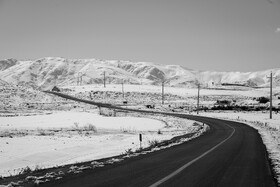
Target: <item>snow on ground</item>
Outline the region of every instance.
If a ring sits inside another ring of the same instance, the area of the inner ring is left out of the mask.
[[[137,131],[144,131],[148,130],[155,131],[163,127],[164,125],[162,122],[144,118],[126,117],[125,120],[121,117],[117,117],[113,118],[101,116],[95,113],[81,112],[76,112],[71,111],[67,112],[59,112],[48,115],[24,116],[18,116],[9,118],[3,117],[0,118],[1,122],[0,123],[1,130],[2,128],[9,129],[22,129],[20,128],[28,129],[41,128],[39,129],[59,128],[74,127],[74,122],[81,126],[85,125],[89,123],[95,126],[99,129],[112,129],[116,130],[125,129],[129,129]]]
[[[176,128],[179,132],[175,132],[174,128],[169,128],[176,120],[169,119],[168,121],[159,117],[160,120],[144,118],[145,117],[108,117],[100,116],[94,113],[68,111],[70,112],[53,112],[53,114],[45,115],[7,117],[0,117],[0,175],[5,176],[18,174],[24,170],[28,165],[31,169],[40,168],[44,168],[61,165],[104,158],[118,155],[124,153],[128,150],[134,150],[138,149],[140,145],[139,138],[139,132],[143,135],[142,147],[148,147],[152,141],[160,141],[170,139],[179,134],[194,131],[195,127],[191,128],[193,125],[193,121],[176,122]],[[161,129],[161,133],[157,132]],[[93,126],[95,128],[88,128]],[[181,124],[182,128],[179,128]]]
[[[280,184],[280,114],[277,114],[273,112],[271,120],[268,112],[262,113],[264,112],[210,112],[212,113],[206,112],[208,113],[201,113],[200,115],[219,118],[240,121],[249,125],[258,130],[268,151],[270,159],[271,159],[273,166],[273,168],[277,176],[278,184]]]
[[[111,84],[105,86],[96,84],[94,85],[72,86],[64,87],[62,88],[73,90],[67,94],[69,94],[79,98],[95,100],[99,102],[108,102],[116,104],[121,104],[125,100],[131,105],[147,104],[151,104],[162,105],[162,86],[140,85],[124,85],[124,99],[122,96],[122,84]],[[210,88],[212,89],[202,88],[200,90],[200,105],[208,107],[213,107],[217,100],[234,100],[238,106],[252,105],[258,105],[259,103],[255,98],[261,97],[265,97],[269,98],[270,94],[270,88],[262,88],[256,89],[245,87],[239,90],[235,88]],[[190,107],[196,107],[198,90],[195,88],[169,87],[167,85],[164,89],[165,99],[165,104],[178,105],[186,105]],[[273,104],[276,108],[280,106],[280,101],[278,98],[280,88],[273,88],[274,95]]]
[[[217,95],[223,96],[224,95],[237,95],[249,97],[255,97],[268,96],[269,94],[269,88],[254,89],[250,88],[245,88],[245,90],[236,90],[230,89],[226,90],[226,89],[221,90],[217,89],[206,89],[202,88],[200,91],[200,95],[202,96]],[[104,86],[100,84],[99,85],[95,84],[95,85],[73,86],[66,86],[62,88],[69,88],[74,90],[77,92],[81,92],[94,90],[105,91],[109,91],[122,92],[122,85],[120,84],[108,84],[104,89]],[[124,91],[127,92],[139,92],[140,89],[142,93],[143,92],[156,93],[161,93],[162,91],[162,87],[160,86],[148,85],[131,85],[125,84],[124,87]],[[198,92],[196,88],[172,87],[169,87],[167,85],[164,89],[165,94],[172,94],[181,96],[186,97],[193,96],[197,96],[197,92]],[[277,89],[278,92],[280,89],[278,88]]]
[[[269,126],[279,130],[280,132],[280,113],[276,114],[277,113],[273,112],[272,117],[272,119],[270,119],[269,112],[243,112],[225,111],[221,112],[217,111],[218,112],[200,112],[202,116],[203,115],[204,115],[212,117],[225,118],[235,120],[245,120],[249,122],[257,121],[265,123]]]
[[[76,111],[58,112],[48,110],[47,112],[52,114],[45,114],[29,116],[0,117],[0,176],[15,175],[28,165],[31,169],[48,167],[73,163],[78,162],[91,160],[118,155],[129,150],[133,151],[139,148],[139,133],[143,134],[143,138],[142,147],[148,147],[154,140],[159,141],[169,139],[175,136],[183,133],[194,132],[193,121],[181,121],[177,119],[158,117],[151,118],[135,115],[138,117],[127,117],[127,113],[125,117],[106,117],[98,115],[97,111],[91,112],[78,112]],[[276,166],[276,172],[280,173],[279,128],[280,115],[274,115],[274,119],[270,121],[268,113],[203,113],[201,114],[205,115],[249,122],[258,129],[263,138],[265,143]],[[229,90],[201,89],[200,96],[214,96],[220,99],[227,97],[239,97],[246,101],[253,97],[269,96],[269,88],[255,89],[248,88],[241,90]],[[165,87],[164,94],[172,94],[184,97],[186,102],[196,104],[197,89],[185,88]],[[90,91],[109,91],[122,92],[122,84],[106,85],[106,89],[101,85],[69,86],[67,88],[73,89],[75,93]],[[161,94],[161,86],[137,85],[124,85],[124,92],[156,93]],[[166,106],[158,105],[155,110],[160,110],[173,109]],[[209,102],[202,98],[201,103]],[[274,91],[279,92],[280,88],[274,89]],[[136,96],[132,93],[131,98]],[[161,98],[157,101],[161,103]],[[85,110],[85,106],[80,108]],[[107,101],[108,97],[103,99]],[[162,134],[158,133],[159,129]],[[140,108],[137,104],[136,108]],[[144,96],[145,103],[147,102]]]

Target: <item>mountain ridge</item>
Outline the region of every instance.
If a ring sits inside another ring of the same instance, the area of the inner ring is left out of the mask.
[[[280,87],[280,68],[270,69],[262,71],[250,72],[230,72],[208,71],[201,71],[189,69],[178,65],[165,65],[148,62],[136,62],[121,60],[78,59],[70,59],[59,57],[46,57],[33,60],[18,60],[14,59],[0,60],[0,79],[9,83],[19,84],[20,83],[26,83],[46,89],[54,85],[73,85],[77,84],[78,77],[82,77],[82,84],[98,84],[103,83],[104,71],[107,83],[119,84],[122,82],[133,84],[143,84],[160,85],[163,79],[168,86],[179,86],[194,87],[198,82],[205,87],[208,87],[220,85],[236,85],[254,87],[259,87],[268,86],[269,82],[268,75],[269,77],[271,71],[273,72],[275,85]]]

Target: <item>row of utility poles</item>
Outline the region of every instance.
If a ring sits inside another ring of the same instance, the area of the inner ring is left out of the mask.
[[[82,85],[82,80],[83,74],[80,72],[78,72],[78,76],[77,85],[80,86]],[[197,105],[197,114],[199,114],[199,95],[200,87],[200,83],[197,83],[198,89]],[[165,81],[163,78],[162,83],[162,104],[164,104],[165,97],[164,96],[164,91]],[[104,70],[103,77],[104,88],[106,88],[106,73]],[[122,80],[122,95],[124,99],[124,83]]]
[[[82,84],[82,77],[85,75],[81,73],[83,72],[78,72],[77,81],[77,86],[81,86]],[[104,70],[103,75],[103,83],[105,89],[106,87],[106,73]],[[121,85],[122,83],[122,89],[123,99],[124,97],[124,85],[123,87],[124,84],[123,79]]]
[[[266,77],[270,79],[270,108],[269,106],[270,110],[270,119],[272,119],[272,111],[273,105],[272,103],[273,99],[272,94],[273,96],[272,92],[273,93],[272,89],[273,85],[273,78],[274,78],[272,73],[271,71],[270,76]],[[200,91],[200,83],[197,83],[198,92],[197,101],[197,114],[199,114],[199,101],[200,95],[199,97]]]
[[[77,82],[77,86],[81,86],[82,84],[82,77],[85,76],[81,73],[83,72],[78,72]],[[162,104],[164,104],[164,79],[162,82]],[[106,88],[106,73],[104,70],[103,75],[103,80],[104,88]],[[124,82],[122,79],[122,93],[124,99]]]
[[[272,110],[273,106],[272,102],[273,100],[272,93],[273,93],[272,89],[273,85],[272,87],[273,80],[272,79],[274,78],[272,74],[272,72],[271,72],[269,77],[266,77],[270,79],[270,119],[272,119]],[[199,105],[200,95],[200,87],[201,85],[198,81],[197,83],[197,87],[198,91],[197,96],[197,114],[199,114],[200,106],[199,108],[200,103]],[[164,79],[162,82],[162,104],[164,104]]]
[[[273,80],[272,79],[274,78],[271,71],[270,76],[266,77],[270,79],[270,119],[272,119],[272,88],[272,84]],[[198,81],[197,83],[197,87],[198,91],[197,96],[197,114],[199,114],[199,108],[200,102],[199,104],[200,96],[200,90],[201,85]],[[83,74],[80,72],[78,72],[77,83],[78,86],[82,84],[82,80]],[[162,83],[162,104],[164,104],[165,97],[164,96],[164,91],[165,81],[163,78]],[[106,74],[104,70],[103,77],[104,89],[106,86]],[[124,82],[122,79],[122,95],[124,99]]]
[[[85,75],[81,72],[78,72],[77,81],[77,86],[81,86],[82,84],[82,77]],[[105,70],[103,74],[104,76],[103,75],[104,89],[106,86],[106,77]]]

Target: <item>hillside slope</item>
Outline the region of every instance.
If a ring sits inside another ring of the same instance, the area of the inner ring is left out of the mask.
[[[173,86],[195,87],[197,80],[205,86],[230,85],[234,84],[252,87],[257,87],[266,86],[270,83],[267,77],[271,71],[274,73],[274,84],[280,86],[280,68],[276,69],[254,72],[227,72],[199,71],[191,70],[178,65],[163,65],[147,62],[137,62],[114,60],[82,59],[69,59],[57,57],[48,57],[40,59],[25,61],[19,61],[14,59],[4,60],[0,60],[0,79],[7,82],[16,84],[25,83],[39,87],[46,90],[54,85],[76,85],[77,83],[78,77],[82,77],[82,84],[102,84],[103,82],[105,71],[106,83],[112,83],[119,84],[124,81],[125,83],[134,84],[161,84],[163,78],[168,86]]]

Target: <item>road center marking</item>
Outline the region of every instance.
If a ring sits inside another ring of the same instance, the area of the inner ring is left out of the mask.
[[[191,161],[187,163],[181,167],[165,177],[161,179],[155,183],[149,186],[150,187],[156,187],[160,185],[166,181],[170,179],[181,172],[186,168],[203,157],[217,148],[229,139],[230,139],[235,132],[235,129],[231,126],[227,124],[225,124],[229,127],[233,129],[233,130],[229,137],[228,137],[221,142],[204,153]]]

